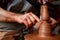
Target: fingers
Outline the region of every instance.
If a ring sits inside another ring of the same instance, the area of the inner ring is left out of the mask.
[[[31,12],[30,11],[30,16],[31,14],[33,18],[34,16],[34,19],[38,22],[41,20],[35,15]]]
[[[43,3],[44,4],[49,0],[38,0],[38,2],[42,4]]]
[[[29,15],[29,17],[33,24],[37,23],[36,22],[35,18],[31,15]]]
[[[42,0],[38,0],[39,3],[42,3]]]
[[[28,29],[29,24],[28,26],[28,23],[26,19],[22,21],[22,24],[23,22]]]
[[[58,23],[57,22],[55,19],[51,18],[50,19],[50,24],[53,26]]]
[[[43,4],[45,4],[47,0],[43,0],[43,2],[42,0]]]
[[[29,17],[28,15],[27,18],[26,17],[28,24],[28,26],[31,26],[32,24],[32,22],[30,18]]]
[[[39,18],[35,15],[30,12],[30,13],[24,15],[24,19],[26,19],[22,22],[27,26],[31,26],[37,22],[39,22]]]

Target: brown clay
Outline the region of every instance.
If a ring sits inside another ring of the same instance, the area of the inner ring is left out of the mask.
[[[42,5],[40,11],[41,18],[39,18],[45,21],[49,20],[49,14],[47,10],[48,10],[48,7],[46,5]]]
[[[53,37],[51,30],[52,30],[52,26],[50,24],[47,20],[51,19],[49,17],[48,11],[48,7],[46,5],[42,5],[41,8],[41,12],[40,10],[41,16],[40,20],[42,20],[36,24],[36,27],[38,27],[39,25],[38,32],[36,33],[29,34],[25,36],[25,40],[60,40],[60,35],[54,35]]]

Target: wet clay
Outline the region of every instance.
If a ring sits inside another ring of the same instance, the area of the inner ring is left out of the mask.
[[[33,33],[25,35],[24,39],[25,37],[25,40],[60,40],[60,35],[53,35],[52,32],[52,27],[48,21],[50,20],[49,14],[48,11],[48,6],[44,4],[44,5],[41,6],[40,12],[41,18],[40,17],[40,22],[36,22],[38,23],[34,26],[38,27],[37,31],[38,29],[38,32],[37,33]]]

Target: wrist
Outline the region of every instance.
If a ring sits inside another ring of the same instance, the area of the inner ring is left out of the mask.
[[[20,23],[22,14],[17,14],[14,16],[14,20],[19,23]]]

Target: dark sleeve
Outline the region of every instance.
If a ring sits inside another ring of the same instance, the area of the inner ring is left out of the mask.
[[[36,14],[39,18],[40,14],[39,16],[40,12],[40,8],[42,4],[39,3],[34,0],[27,0],[35,9]]]
[[[40,4],[33,0],[26,0],[31,4],[37,9],[39,9],[41,4]]]
[[[0,7],[4,9],[8,8],[7,7],[7,3],[8,4],[10,0],[0,0]]]

